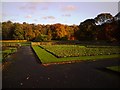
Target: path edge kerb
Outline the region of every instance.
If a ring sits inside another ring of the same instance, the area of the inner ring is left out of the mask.
[[[30,44],[30,47],[32,51],[34,56],[35,56],[36,60],[39,64],[42,64],[41,60],[39,58],[34,50]]]

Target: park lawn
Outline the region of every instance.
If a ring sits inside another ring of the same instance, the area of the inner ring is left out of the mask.
[[[17,50],[17,48],[10,48],[8,49],[7,49],[1,52],[1,57],[0,55],[1,61],[5,62],[4,61],[4,59],[9,55],[16,52]]]
[[[12,39],[10,43],[9,41],[11,40],[6,41],[8,40],[1,42],[0,43],[3,49],[3,47],[8,47],[8,48],[4,50],[5,49],[2,50],[1,48],[0,57],[0,62],[4,62],[5,61],[5,57],[6,59],[8,55],[12,55],[11,54],[16,52],[18,47],[23,46],[30,46],[31,44],[31,42],[17,42],[17,40],[13,40],[12,42]],[[14,41],[14,42],[13,43],[13,41]]]
[[[85,56],[71,57],[58,58],[53,55],[50,53],[46,51],[46,50],[39,46],[32,46],[32,47],[36,54],[43,64],[48,63],[64,62],[69,61],[81,61],[92,60],[96,60],[110,58],[116,58],[120,56],[118,54],[108,55],[104,55],[90,56]]]
[[[5,46],[15,46],[19,44],[19,45],[24,46],[30,46],[31,44],[31,42],[2,42],[2,45]]]
[[[93,56],[102,55],[106,55],[119,54],[120,48],[115,46],[114,47],[112,46],[103,46],[105,47],[101,46],[97,47],[99,46],[94,47],[96,46],[93,47],[89,46],[89,47],[77,45],[41,45],[40,47],[44,48],[45,50],[60,58],[67,57],[72,57],[87,56]]]
[[[38,57],[41,61],[43,63],[56,62],[58,59],[53,55],[49,53],[40,47],[38,46],[32,46],[33,49]]]
[[[1,52],[3,53],[13,53],[17,51],[17,48],[10,48],[8,49]]]
[[[118,72],[120,72],[120,66],[110,66],[112,67],[107,67],[107,69]]]

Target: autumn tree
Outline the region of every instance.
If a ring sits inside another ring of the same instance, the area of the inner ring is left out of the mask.
[[[52,37],[52,33],[49,27],[49,30],[47,32],[47,40],[50,41],[51,41]]]
[[[13,39],[12,34],[14,29],[13,28],[13,23],[10,21],[6,21],[8,22],[2,22],[2,39]]]
[[[73,25],[71,26],[70,27],[70,36],[69,40],[76,40],[77,38],[77,34],[78,36],[77,31],[81,30],[80,29],[78,25]]]
[[[71,35],[73,34],[74,36],[74,31],[73,27],[70,26],[57,23],[57,24],[52,25],[51,29],[51,31],[52,29],[53,39],[62,40],[66,40],[70,39]]]
[[[4,22],[2,22],[2,39],[25,39],[31,41],[42,41],[59,40],[98,40],[119,41],[120,37],[120,21],[119,16],[120,16],[119,12],[114,18],[110,13],[102,13],[98,15],[93,19],[88,19],[80,23],[80,25],[66,25],[58,23],[50,25],[49,24],[45,25],[39,24],[29,24],[25,22],[21,23],[23,24],[18,23],[14,23],[10,21]]]
[[[28,40],[33,40],[35,37],[35,33],[33,32],[32,25],[31,24],[27,24],[25,28],[24,26],[25,30],[24,28],[25,32],[25,39]]]
[[[45,35],[41,34],[37,36],[37,37],[33,40],[37,42],[44,41],[48,41],[48,35]]]
[[[22,25],[18,23],[14,23],[14,30],[13,35],[13,39],[22,40],[24,40],[24,33],[23,26]]]
[[[120,38],[120,32],[119,34],[120,30],[119,24],[120,26],[119,21],[115,21],[111,23],[106,23],[104,26],[104,28],[107,40],[112,42],[117,41],[120,39],[119,36]]]
[[[112,22],[113,18],[113,16],[109,13],[102,13],[98,15],[96,15],[98,16],[94,18],[97,25],[101,25],[107,22]]]
[[[85,22],[80,23],[79,28],[80,26],[80,31],[78,31],[79,35],[79,38],[77,39],[82,40],[94,40],[95,37],[94,37],[96,33],[95,25],[96,27],[95,20],[93,19],[88,19],[84,21]]]

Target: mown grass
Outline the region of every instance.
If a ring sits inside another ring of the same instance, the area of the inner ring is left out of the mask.
[[[9,48],[9,49],[2,51],[1,55],[2,53],[1,58],[2,59],[1,62],[3,60],[4,63],[4,59],[9,55],[16,52],[17,50],[17,48]]]
[[[23,40],[6,40],[2,42],[1,40],[0,44],[2,48],[1,49],[0,58],[0,62],[4,61],[2,62],[4,62],[5,58],[9,55],[17,51],[17,47],[18,48],[22,46],[30,46],[31,44],[31,42],[27,42]],[[9,43],[9,41],[10,41],[10,42]],[[19,41],[20,41],[20,42],[19,43]],[[23,42],[22,43],[22,41],[23,41]]]
[[[104,55],[119,54],[120,52],[120,48],[118,47],[107,46],[105,47],[106,46],[102,47],[104,46],[100,47],[101,46],[97,47],[99,46],[95,47],[96,46],[92,47],[89,47],[77,45],[41,45],[41,47],[45,49],[47,51],[58,57],[72,57],[87,56],[91,56]]]
[[[80,61],[93,60],[103,59],[110,58],[116,58],[120,56],[118,54],[108,55],[104,55],[90,56],[85,56],[71,57],[58,58],[53,55],[45,50],[39,46],[32,46],[32,47],[36,54],[43,64],[46,63],[53,63],[60,62],[73,61],[77,61],[75,60]]]
[[[41,61],[42,63],[55,62],[59,60],[53,55],[49,53],[40,47],[38,46],[32,46],[33,49],[38,57]]]
[[[107,67],[107,69],[118,72],[120,72],[120,66],[110,66],[112,67]]]
[[[18,45],[23,46],[30,46],[31,44],[31,42],[2,42],[2,46],[20,46]]]

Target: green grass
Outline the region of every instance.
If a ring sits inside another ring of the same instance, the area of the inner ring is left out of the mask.
[[[15,46],[19,45],[24,46],[30,46],[31,44],[31,42],[3,42],[2,45],[5,46]]]
[[[81,61],[86,60],[84,61],[89,60],[96,60],[100,59],[113,58],[119,57],[119,55],[118,54],[108,55],[104,55],[90,56],[84,56],[74,57],[70,57],[58,58],[53,55],[42,48],[38,46],[32,46],[33,50],[34,50],[38,57],[41,61],[43,63],[53,63],[58,62],[69,61],[73,61],[80,60],[78,61],[83,60]]]
[[[0,42],[0,43],[2,47],[2,49],[0,55],[0,62],[4,61],[2,62],[4,62],[5,58],[9,55],[17,51],[17,47],[18,48],[21,46],[30,46],[31,44],[31,42]],[[6,49],[6,47],[7,47],[7,48]],[[4,48],[4,49],[3,50],[3,48]]]
[[[97,45],[95,48],[95,45],[93,49],[93,47],[89,47],[77,45],[41,45],[42,49],[43,48],[54,55],[58,57],[72,57],[87,56],[91,56],[104,55],[119,54],[120,52],[120,48],[118,47],[114,47],[108,46],[104,47],[106,46],[102,47],[104,46],[100,47],[101,46],[97,47]]]
[[[120,66],[110,66],[112,67],[107,67],[107,69],[118,72],[120,72]]]
[[[55,56],[49,53],[43,49],[38,46],[32,46],[33,49],[41,61],[42,63],[55,62],[58,60]]]
[[[1,52],[3,53],[13,53],[17,51],[17,48],[10,48],[8,49]]]
[[[21,46],[30,46],[31,44],[31,42],[20,42]]]
[[[9,49],[2,51],[1,55],[0,59],[1,57],[1,60],[5,61],[3,60],[9,55],[17,51],[17,48],[9,48]]]

